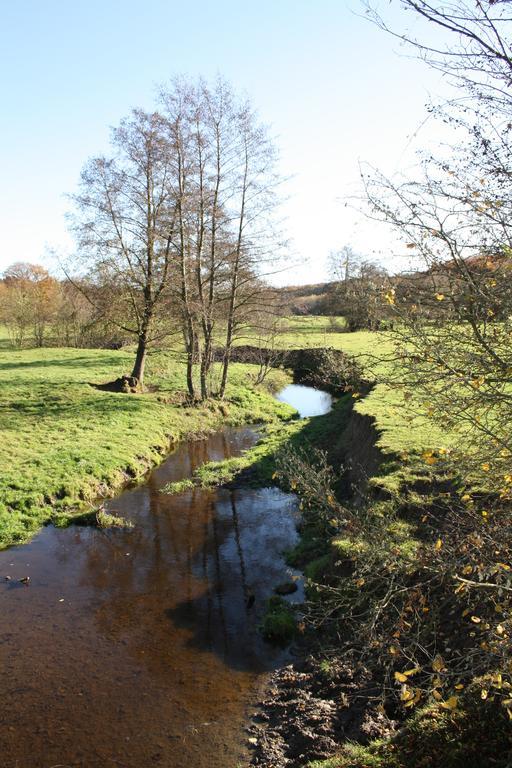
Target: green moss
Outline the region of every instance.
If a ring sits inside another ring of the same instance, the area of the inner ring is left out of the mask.
[[[338,537],[332,540],[331,544],[336,556],[345,559],[355,559],[365,554],[369,549],[369,543],[361,539],[345,537]]]
[[[319,580],[331,564],[331,554],[325,554],[316,558],[307,564],[304,569],[304,574],[308,580],[315,582]]]
[[[297,624],[294,611],[288,602],[279,596],[272,596],[267,602],[266,607],[266,611],[261,624],[261,631],[264,638],[272,643],[282,647],[289,645],[295,636],[297,631]]]
[[[102,529],[115,528],[129,528],[133,527],[133,524],[121,516],[108,513],[104,510],[100,509],[96,514],[97,526]]]

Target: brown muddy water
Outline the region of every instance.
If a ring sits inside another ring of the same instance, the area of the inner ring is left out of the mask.
[[[253,428],[227,429],[207,439],[181,445],[148,478],[145,484],[127,490],[106,505],[135,524],[132,529],[100,530],[92,527],[46,528],[27,545],[0,552],[0,768],[234,768],[247,756],[243,729],[248,709],[268,671],[286,662],[287,655],[264,642],[258,630],[265,601],[278,583],[297,578],[300,589],[288,599],[300,602],[303,596],[299,573],[287,567],[281,553],[297,542],[297,499],[276,489],[198,489],[174,496],[160,492],[164,484],[187,477],[202,463],[238,455],[258,439]]]
[[[142,485],[124,492],[108,506],[134,522],[133,530],[102,530],[75,526],[65,529],[46,528],[28,545],[0,552],[0,768],[111,768],[143,768],[147,766],[233,768],[242,757],[244,716],[260,674],[283,662],[283,655],[264,642],[257,630],[264,602],[276,584],[299,574],[286,567],[281,552],[297,541],[295,498],[276,489],[196,490],[172,497],[158,491],[165,483],[189,476],[194,468],[207,461],[237,455],[257,440],[254,429],[226,430],[206,440],[182,445]],[[28,587],[18,580],[30,576]],[[301,589],[292,597],[301,600]]]

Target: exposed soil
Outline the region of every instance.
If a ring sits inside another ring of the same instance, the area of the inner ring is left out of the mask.
[[[142,391],[140,383],[138,379],[131,376],[123,375],[113,381],[101,384],[92,384],[90,385],[99,390],[120,393],[137,393]]]
[[[262,768],[301,768],[310,761],[324,759],[334,755],[343,741],[350,740],[365,743],[372,739],[387,736],[395,731],[397,724],[386,716],[378,707],[370,672],[361,665],[335,660],[330,662],[328,668],[316,659],[309,657],[273,673],[269,679],[269,684],[260,707],[253,715],[249,741],[253,748],[253,754],[250,765]]]

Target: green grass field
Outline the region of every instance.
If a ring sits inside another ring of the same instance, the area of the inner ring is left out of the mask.
[[[149,357],[147,377],[153,391],[146,394],[130,396],[97,390],[89,384],[109,381],[129,370],[133,359],[132,351],[65,349],[0,350],[0,544],[4,546],[24,540],[44,522],[74,510],[76,506],[122,485],[129,477],[140,476],[168,450],[170,442],[212,431],[224,423],[266,422],[292,414],[291,408],[275,400],[267,387],[255,389],[250,385],[250,366],[233,366],[224,414],[215,402],[199,407],[181,407],[175,393],[185,388],[184,369],[170,354],[158,353]],[[277,387],[287,382],[285,373],[276,371],[268,384]]]
[[[170,442],[214,430],[223,423],[266,422],[291,413],[285,406],[276,402],[269,392],[287,381],[285,372],[274,370],[266,387],[251,387],[251,366],[232,366],[226,416],[215,401],[200,407],[182,407],[178,393],[185,389],[184,368],[170,352],[155,352],[149,358],[147,375],[150,391],[144,395],[130,396],[97,390],[89,384],[109,381],[131,369],[133,350],[34,349],[12,350],[5,332],[0,332],[0,514],[0,546],[22,541],[46,521],[67,515],[86,503],[122,485],[130,477],[139,477],[167,451]],[[412,416],[405,410],[402,393],[378,383],[367,397],[355,403],[358,411],[373,418],[380,434],[379,445],[384,452],[421,454],[425,449],[449,447],[455,437],[442,431],[426,418]],[[283,320],[283,331],[278,341],[280,347],[293,348],[325,346],[343,350],[360,361],[369,377],[376,380],[389,364],[385,359],[392,350],[392,343],[386,335],[367,332],[331,333],[332,323],[326,317],[293,317]]]
[[[355,405],[357,411],[373,418],[380,435],[378,445],[385,452],[400,453],[404,452],[419,453],[427,449],[433,449],[441,447],[450,448],[457,442],[457,435],[442,429],[426,416],[412,416],[409,409],[405,409],[405,402],[401,391],[379,383],[379,377],[389,372],[393,364],[390,359],[393,353],[394,346],[389,334],[382,332],[359,331],[351,333],[331,331],[332,325],[329,317],[297,316],[285,318],[282,322],[283,331],[278,340],[278,347],[291,349],[296,348],[329,347],[342,351],[358,360],[368,378],[377,383],[372,391]],[[338,318],[338,326],[343,328],[343,318]],[[417,410],[422,410],[420,403]]]

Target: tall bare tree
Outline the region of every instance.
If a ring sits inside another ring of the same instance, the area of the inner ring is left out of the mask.
[[[76,282],[89,300],[104,311],[122,330],[135,337],[137,344],[136,357],[131,375],[142,387],[148,346],[162,335],[157,321],[163,316],[168,288],[168,279],[176,221],[176,201],[170,193],[170,181],[174,157],[163,128],[163,122],[160,114],[134,110],[112,133],[112,155],[92,158],[83,169],[79,193],[73,196],[75,207],[73,226],[78,246],[76,272],[87,274],[94,291],[88,290],[86,281]]]
[[[190,394],[195,396],[193,368],[196,363],[199,368],[200,397],[205,398],[211,394],[209,379],[215,347],[224,336],[222,375],[218,394],[223,397],[226,387],[231,351],[240,315],[246,321],[250,305],[256,311],[255,303],[248,300],[263,283],[255,278],[265,270],[271,256],[275,256],[279,248],[271,222],[277,177],[275,173],[275,151],[266,129],[259,122],[249,103],[237,97],[228,84],[219,79],[212,87],[202,81],[196,84],[181,80],[161,92],[161,97],[170,140],[175,149],[177,164],[175,191],[177,202],[176,273],[177,295],[181,306],[187,359],[187,381]]]

